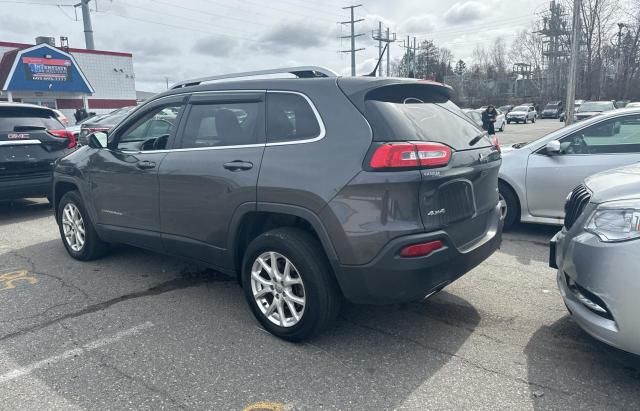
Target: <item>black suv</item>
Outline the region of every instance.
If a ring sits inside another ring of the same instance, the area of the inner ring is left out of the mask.
[[[111,243],[124,243],[200,262],[238,277],[255,317],[269,332],[288,340],[303,340],[325,328],[336,317],[342,297],[352,302],[382,304],[418,300],[435,293],[486,259],[500,246],[502,225],[498,204],[497,177],[502,157],[490,141],[450,100],[451,89],[443,84],[405,79],[339,77],[318,66],[238,74],[200,79],[183,82],[134,110],[108,133],[89,134],[89,144],[58,162],[54,179],[56,215],[63,243],[73,259],[88,260],[102,255]],[[297,78],[245,79],[252,75],[283,73],[293,73]]]
[[[73,133],[67,131],[57,117],[57,113],[46,107],[28,104],[0,102],[0,200],[9,200],[28,197],[51,197],[53,166],[57,159],[66,155],[73,151],[76,143]]]

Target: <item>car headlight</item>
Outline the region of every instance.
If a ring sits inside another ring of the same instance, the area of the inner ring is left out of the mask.
[[[640,198],[633,200],[629,200],[609,202],[600,204],[590,217],[585,227],[585,230],[594,234],[603,242],[618,242],[636,239],[640,238]]]

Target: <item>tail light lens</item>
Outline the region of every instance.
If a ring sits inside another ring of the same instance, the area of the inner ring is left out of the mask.
[[[74,134],[70,131],[64,129],[61,129],[57,130],[47,130],[48,133],[57,137],[64,138],[68,139],[68,143],[67,148],[72,148],[76,147],[77,143]]]
[[[494,135],[491,139],[492,145],[496,148],[498,152],[501,152],[501,149],[498,137]]]
[[[443,144],[430,142],[420,143],[404,143],[385,143],[379,146],[372,155],[370,162],[370,167],[374,169],[404,168],[411,167],[426,167],[430,168],[446,166],[450,161],[452,154],[451,148]]]

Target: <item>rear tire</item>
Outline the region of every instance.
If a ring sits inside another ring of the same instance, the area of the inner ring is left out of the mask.
[[[81,197],[78,191],[69,191],[61,199],[56,212],[56,216],[62,241],[69,255],[76,260],[85,261],[96,259],[104,255],[108,250],[108,243],[104,242],[98,235],[84,205]]]
[[[245,297],[256,319],[267,331],[280,338],[290,341],[300,341],[308,339],[329,327],[338,315],[341,301],[341,295],[327,258],[319,241],[307,232],[294,228],[280,228],[263,233],[250,243],[244,255],[241,274]],[[287,280],[287,265],[289,265],[289,280]],[[296,301],[305,303],[299,305]]]
[[[501,181],[499,183],[499,192],[501,204],[501,210],[503,215],[504,227],[503,225],[504,230],[508,230],[518,223],[520,218],[520,208],[518,199],[512,188],[505,183]]]

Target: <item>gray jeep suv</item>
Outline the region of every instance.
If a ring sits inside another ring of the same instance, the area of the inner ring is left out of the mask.
[[[101,256],[111,243],[124,243],[201,262],[238,278],[255,317],[269,332],[288,340],[303,340],[325,328],[336,317],[342,297],[352,302],[381,304],[418,300],[435,293],[483,261],[500,246],[502,225],[498,204],[497,177],[501,159],[499,151],[450,99],[451,88],[442,84],[408,79],[342,78],[327,70],[315,66],[195,79],[181,83],[135,109],[106,135],[98,132],[89,136],[89,145],[60,160],[55,167],[54,201],[61,237],[70,256],[81,261]],[[251,76],[287,72],[298,78],[246,79]]]

